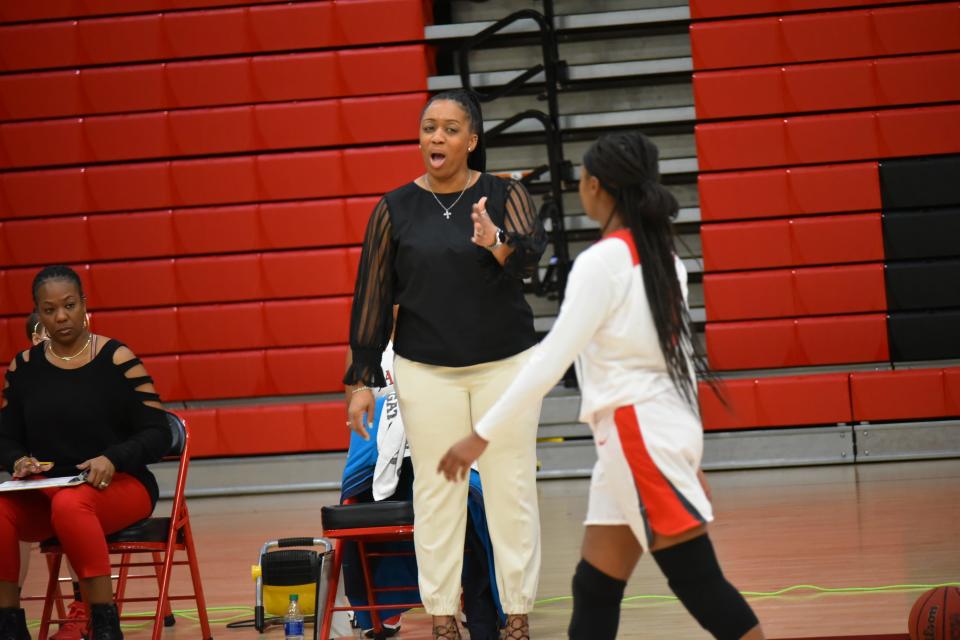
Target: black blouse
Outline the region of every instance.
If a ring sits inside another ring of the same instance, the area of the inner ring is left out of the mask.
[[[385,195],[375,208],[368,223],[355,290],[350,331],[353,363],[344,376],[344,384],[362,383],[374,387],[385,386],[380,363],[393,326],[393,305],[399,305],[394,351],[409,360],[434,365],[461,367],[507,358],[536,344],[532,312],[523,295],[522,279],[533,274],[546,246],[546,235],[529,194],[521,183],[483,173],[451,209],[449,220],[431,192],[411,182]],[[504,230],[513,251],[502,267],[490,251],[472,244],[472,205],[486,195],[486,210],[493,223]],[[460,193],[436,194],[445,207],[450,207]]]
[[[134,389],[151,380],[148,376],[127,378],[125,373],[141,362],[136,358],[119,365],[113,363],[113,354],[122,344],[110,339],[91,362],[76,369],[62,369],[50,363],[44,355],[44,341],[31,349],[27,361],[20,352],[16,357],[15,370],[6,372],[8,386],[4,390],[5,404],[0,412],[0,465],[12,472],[14,462],[24,455],[31,455],[42,461],[53,461],[56,465],[43,475],[53,477],[77,474],[76,464],[101,455],[107,456],[118,472],[130,473],[144,485],[155,505],[158,495],[157,481],[145,465],[155,462],[167,453],[171,446],[171,436],[163,410],[145,405],[144,401],[159,400],[158,395]]]

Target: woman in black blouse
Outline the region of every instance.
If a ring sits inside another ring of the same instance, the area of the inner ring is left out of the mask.
[[[159,460],[171,447],[171,436],[151,380],[140,361],[123,344],[94,334],[87,328],[85,300],[78,275],[67,267],[60,266],[43,268],[33,282],[33,299],[49,339],[16,356],[7,371],[0,417],[0,464],[16,478],[73,476],[84,470],[87,483],[77,486],[0,493],[0,640],[29,640],[17,587],[18,540],[39,541],[56,535],[77,574],[85,602],[90,605],[93,640],[122,639],[117,611],[113,603],[106,535],[150,516],[158,496],[157,481],[145,465]]]
[[[458,606],[466,516],[467,483],[447,484],[435,468],[449,446],[472,431],[473,425],[503,392],[536,343],[532,312],[523,295],[522,280],[534,272],[547,242],[530,195],[520,183],[485,174],[482,115],[474,96],[458,90],[435,95],[426,105],[420,121],[420,146],[426,173],[381,198],[368,223],[356,285],[351,324],[351,361],[343,381],[350,392],[348,425],[366,438],[362,415],[373,416],[374,399],[369,387],[384,387],[380,358],[393,329],[393,305],[399,305],[394,342],[396,385],[414,465],[415,540],[422,597],[426,610],[434,616],[434,638],[460,638],[453,616]],[[478,461],[494,553],[499,593],[508,619],[506,633],[509,638],[528,638],[526,615],[533,606],[539,570],[539,519],[535,484],[537,411],[516,417],[513,442],[487,450]]]

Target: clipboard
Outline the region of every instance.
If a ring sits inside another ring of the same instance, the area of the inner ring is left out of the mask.
[[[0,483],[0,492],[30,490],[48,488],[76,486],[86,482],[86,472],[73,476],[68,476],[27,480],[11,480]]]

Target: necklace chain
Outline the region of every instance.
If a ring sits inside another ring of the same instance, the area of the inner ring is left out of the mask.
[[[93,334],[91,333],[83,347],[75,354],[68,356],[64,356],[57,354],[52,345],[52,341],[48,341],[47,345],[48,347],[48,351],[58,359],[68,362],[76,358],[85,352],[92,342]]]
[[[468,168],[466,181],[464,187],[456,199],[449,207],[443,205],[435,192],[434,192],[430,183],[429,174],[425,174],[425,181],[429,190],[438,204],[444,211],[444,215],[445,219],[449,220],[452,214],[451,211],[453,207],[457,204],[464,194],[466,189],[469,185],[472,173]]]

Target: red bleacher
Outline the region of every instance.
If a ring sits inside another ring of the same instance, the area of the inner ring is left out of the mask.
[[[955,50],[960,32],[960,2],[939,2],[872,9],[820,12],[770,17],[698,22],[691,24],[690,32],[694,69],[732,68],[934,52]]]
[[[794,113],[960,101],[960,83],[943,80],[960,76],[960,53],[942,54],[769,67],[723,71],[702,71],[694,74],[693,82],[697,116],[701,119],[728,118],[785,113]]]
[[[0,168],[18,168],[182,156],[191,156],[316,147],[332,147],[375,143],[409,141],[416,136],[410,124],[416,122],[428,96],[423,92],[370,98],[355,98],[143,113],[115,116],[103,116],[0,124]]]
[[[699,124],[696,129],[699,169],[708,171],[864,160],[868,159],[953,153],[960,151],[960,105],[941,106],[744,121],[739,122]]]
[[[22,319],[32,309],[30,284],[39,266],[54,263],[74,264],[83,281],[96,331],[126,342],[145,362],[165,402],[231,398],[245,405],[213,410],[187,409],[193,427],[195,455],[254,455],[278,452],[342,450],[348,442],[342,423],[342,402],[272,405],[264,397],[340,392],[352,292],[367,217],[380,196],[422,172],[422,161],[414,143],[433,57],[422,40],[431,5],[421,0],[279,1],[249,0],[50,0],[0,4],[0,199],[0,354],[5,360],[26,344]],[[263,437],[265,424],[282,445]]]
[[[883,311],[887,309],[883,263],[852,265],[704,274],[703,287],[708,327],[719,321],[845,314]]]
[[[76,67],[159,60],[170,60],[268,52],[318,49],[421,40],[423,36],[423,0],[356,0],[346,2],[322,1],[306,2],[96,18],[0,27],[0,71],[6,72],[37,69]]]
[[[701,383],[699,392],[701,413],[705,431],[791,426],[800,426],[830,424],[848,422],[852,419],[849,378],[848,374],[837,373],[799,376],[782,376],[723,381],[721,388],[726,405],[706,383]]]
[[[697,20],[744,15],[776,14],[868,5],[899,4],[912,0],[751,0],[747,2],[740,0],[690,0],[689,4],[692,18]]]
[[[91,321],[96,330],[136,347],[140,355],[151,355],[301,346],[342,345],[348,341],[349,319],[352,297],[331,297],[209,305],[187,306],[95,312],[91,316]]]
[[[193,409],[179,410],[178,414],[189,420],[191,428],[191,455],[198,457],[239,456],[322,451],[339,451],[347,449],[350,431],[342,427],[344,410],[342,402],[315,402],[317,403],[273,404],[245,407],[226,407],[214,409]]]
[[[0,22],[22,22],[86,17],[90,16],[134,14],[143,12],[216,7],[237,4],[237,0],[45,0],[41,2],[0,2]],[[246,5],[264,4],[276,2],[276,0],[243,0]]]
[[[727,322],[709,322],[706,327],[707,354],[711,367],[717,370],[735,370],[832,365],[837,364],[890,361],[885,314],[835,316]]]
[[[830,213],[878,210],[882,207],[877,162],[721,173],[702,173],[698,176],[701,216],[704,221],[730,220]]]
[[[124,113],[195,107],[205,107],[425,91],[428,68],[427,50],[422,44],[364,48],[306,53],[297,53],[73,70],[0,75],[0,121],[115,113]]]
[[[360,250],[359,246],[345,248],[304,250],[73,265],[83,280],[88,303],[91,310],[137,308],[190,304],[302,298],[314,296],[339,296],[352,294]],[[0,271],[0,291],[4,292],[5,313],[28,314],[33,308],[30,289],[37,268],[19,268]]]
[[[945,368],[766,377],[723,381],[721,387],[728,406],[724,405],[713,391],[703,382],[700,386],[700,407],[706,430],[744,429],[783,426],[825,425],[838,423],[869,421],[877,422],[960,417],[960,368]]]
[[[0,177],[1,219],[157,208],[380,194],[404,183],[420,172],[422,161],[417,146],[413,144],[382,147],[361,147],[333,150],[110,165],[3,173]]]
[[[879,261],[884,257],[881,217],[879,213],[867,213],[728,223],[706,223],[701,226],[704,267],[709,272],[793,266]]]
[[[851,398],[855,419],[866,421],[887,421],[950,417],[960,417],[960,368],[943,368],[869,372],[856,372],[851,374]]]
[[[333,297],[189,306],[182,306],[91,312],[91,322],[97,332],[133,346],[139,356],[291,347],[344,345],[348,340],[349,319],[352,297]],[[0,362],[8,362],[16,352],[26,347],[23,320],[17,317],[0,318]]]
[[[234,351],[142,357],[143,363],[154,380],[158,392],[165,402],[210,399],[251,398],[274,396],[332,393],[341,391],[346,349],[344,344],[322,346]],[[14,352],[25,344],[25,340],[20,340]]]
[[[380,194],[411,179],[423,166],[412,141],[433,57],[424,44],[373,45],[421,41],[427,4],[419,0],[267,2],[250,0],[48,0],[0,3],[0,22],[47,21],[0,27],[0,178],[0,294],[6,302],[0,320],[0,354],[7,358],[24,345],[23,316],[31,309],[29,283],[39,265],[56,261],[76,264],[86,286],[96,330],[127,342],[145,361],[165,401],[235,398],[251,405],[189,410],[196,456],[255,455],[344,449],[343,402],[262,404],[261,397],[340,392],[352,287],[366,218]],[[960,110],[960,85],[946,80],[960,76],[960,2],[906,2],[883,0],[694,0],[694,19],[762,16],[697,22],[691,27],[698,118],[713,119],[781,115],[785,118],[701,124],[697,131],[708,349],[713,367],[722,370],[830,365],[888,360],[878,159],[960,151]],[[960,369],[762,376],[725,382],[731,412],[705,387],[701,394],[705,427],[710,431],[960,416]]]
[[[0,221],[0,264],[15,266],[52,264],[58,262],[96,262],[135,258],[217,254],[360,244],[369,214],[379,197],[359,197],[344,199],[312,200],[292,202],[166,210],[142,212]]]
[[[143,357],[144,364],[154,378],[158,392],[165,401],[229,398],[252,398],[268,396],[331,393],[341,391],[346,349],[345,345],[222,352]]]
[[[960,3],[871,0],[693,0],[691,6],[698,157],[707,349],[711,366],[719,370],[770,370],[771,375],[725,382],[732,413],[703,385],[701,399],[705,429],[729,429],[960,417],[960,369],[927,369],[782,376],[775,369],[889,361],[884,241],[878,159],[960,153],[960,52]]]

